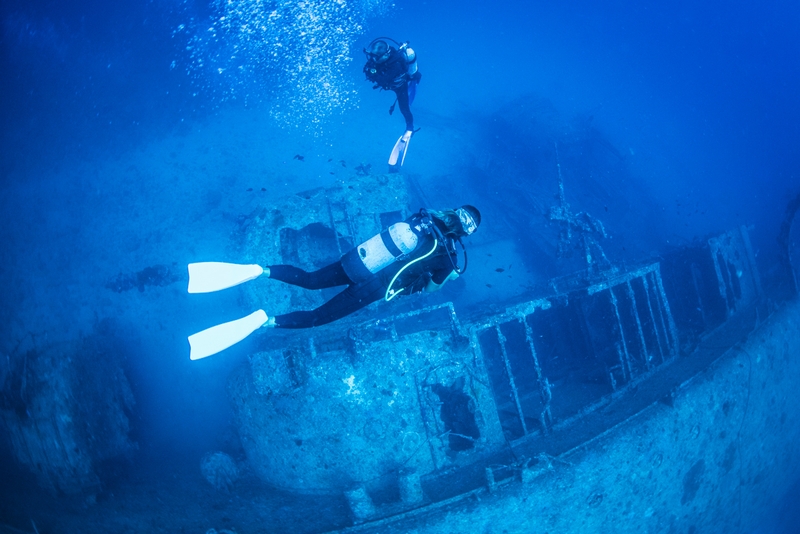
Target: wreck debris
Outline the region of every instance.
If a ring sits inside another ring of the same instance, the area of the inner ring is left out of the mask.
[[[556,279],[540,292],[514,296],[519,300],[466,315],[449,302],[407,308],[369,320],[353,316],[309,332],[275,333],[232,378],[230,390],[248,463],[266,483],[294,492],[331,494],[346,499],[355,523],[371,521],[471,491],[493,491],[512,478],[530,479],[554,468],[546,447],[564,429],[629,396],[637,385],[675,364],[681,350],[692,347],[694,333],[707,331],[748,306],[761,291],[745,228],[714,237],[696,246],[677,249],[657,262],[621,269],[611,265],[597,242],[606,235],[602,223],[585,214],[573,214],[564,199],[560,178],[560,205],[552,209],[552,220],[561,223],[562,252],[575,245],[584,253],[587,269]],[[261,211],[245,236],[245,249],[258,264],[283,261],[318,268],[405,214],[395,198],[409,198],[400,175],[373,176],[331,189],[304,192],[279,209]],[[252,289],[249,298],[298,308],[318,297],[286,286]],[[521,450],[537,460],[536,469],[521,466],[511,452]],[[348,199],[359,198],[358,207]]]
[[[736,310],[738,305],[749,305],[762,294],[760,281],[749,241],[748,231],[743,227],[738,230],[727,232],[719,236],[710,238],[708,242],[718,282],[719,292],[726,304],[727,316],[730,317]],[[748,278],[742,278],[746,273]]]
[[[675,296],[669,302],[676,326],[670,326],[670,330],[677,329],[686,340],[694,343],[702,333],[717,327],[740,312],[755,305],[763,295],[760,279],[749,238],[749,230],[745,227],[741,227],[676,250],[664,256],[661,262],[664,277],[659,282],[666,287],[659,288],[659,293],[667,293]]]
[[[355,523],[358,524],[370,519],[376,514],[375,506],[371,498],[363,486],[359,486],[345,492],[345,496],[349,505]]]
[[[794,266],[793,257],[796,247],[792,238],[792,229],[794,226],[797,211],[800,210],[800,192],[787,205],[784,218],[782,222],[777,241],[779,245],[779,260],[784,269],[790,275],[795,293],[800,292],[800,264]]]
[[[101,462],[126,456],[138,448],[129,438],[130,425],[128,416],[134,405],[134,398],[121,364],[121,353],[112,345],[95,335],[74,342],[42,347],[34,346],[24,353],[24,363],[4,383],[0,418],[9,438],[11,449],[17,461],[34,474],[40,486],[54,494],[88,494],[87,500],[93,501],[93,495],[101,490],[103,479],[98,469]],[[15,383],[21,388],[18,396],[10,395]],[[14,398],[14,403],[5,402]]]
[[[203,458],[200,465],[201,471],[205,479],[217,490],[228,494],[233,488],[239,476],[239,470],[234,461],[228,454],[220,451],[207,453]]]
[[[558,250],[558,257],[564,257],[570,248],[579,247],[587,264],[587,269],[591,272],[597,272],[614,268],[606,256],[598,240],[608,237],[601,221],[585,212],[573,213],[570,206],[565,200],[564,183],[558,153],[558,146],[555,142],[556,163],[558,174],[558,205],[550,207],[549,219],[560,223]],[[579,240],[577,244],[572,240],[576,235]]]
[[[421,478],[418,472],[413,471],[405,471],[401,472],[398,481],[401,502],[409,506],[420,505],[425,499],[421,483]]]

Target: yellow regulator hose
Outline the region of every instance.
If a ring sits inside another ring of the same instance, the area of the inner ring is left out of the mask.
[[[391,281],[388,287],[385,296],[385,301],[390,301],[407,288],[402,288],[397,291],[391,289],[398,277],[408,268],[415,263],[425,259],[434,253],[434,252],[438,246],[438,241],[436,237],[434,237],[434,246],[428,253],[421,257],[409,263],[397,272]]]

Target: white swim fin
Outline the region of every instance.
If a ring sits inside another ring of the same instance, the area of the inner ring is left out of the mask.
[[[407,130],[397,141],[394,146],[388,162],[389,166],[389,172],[392,173],[399,172],[400,168],[403,164],[405,159],[408,147],[413,131]]]
[[[270,320],[264,310],[258,310],[248,316],[211,327],[188,337],[190,348],[190,360],[197,360],[217,353],[241,341]]]
[[[220,262],[201,262],[188,264],[189,278],[188,293],[206,293],[218,291],[255,279],[265,271],[260,265],[250,264],[246,265]]]

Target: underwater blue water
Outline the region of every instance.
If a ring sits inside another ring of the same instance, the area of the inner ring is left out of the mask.
[[[132,468],[177,478],[196,467],[205,451],[223,449],[235,442],[225,379],[242,353],[195,363],[188,360],[185,336],[242,311],[236,295],[186,297],[182,280],[156,294],[151,289],[116,292],[108,289],[109,280],[159,264],[181,272],[187,262],[228,256],[237,221],[263,201],[335,182],[328,160],[370,164],[380,170],[403,126],[399,113],[387,116],[394,95],[373,91],[361,72],[364,47],[377,35],[412,43],[423,75],[413,107],[419,132],[411,145],[406,166],[429,186],[429,198],[441,202],[485,204],[484,220],[501,217],[507,206],[522,214],[536,150],[520,140],[532,125],[514,109],[542,102],[567,132],[570,121],[590,122],[626,163],[627,174],[600,179],[617,204],[592,204],[592,192],[567,188],[567,200],[577,209],[595,210],[615,236],[608,249],[646,258],[708,234],[747,224],[762,274],[767,281],[778,276],[776,240],[787,204],[800,190],[800,5],[787,1],[640,2],[433,0],[240,1],[164,0],[77,1],[6,0],[0,4],[0,276],[1,355],[9,361],[20,346],[74,340],[112,319],[120,336],[137,405],[132,434],[139,447]],[[763,532],[796,532],[797,483],[785,503],[778,503]],[[3,494],[26,483],[34,510],[35,485],[4,454]],[[467,163],[484,161],[506,170],[489,181],[467,170]],[[28,530],[24,512],[4,510],[0,522]],[[521,233],[536,232],[539,223],[517,216]],[[501,238],[489,232],[479,246]],[[493,289],[513,293],[517,285]]]

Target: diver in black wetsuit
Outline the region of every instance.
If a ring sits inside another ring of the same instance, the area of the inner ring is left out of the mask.
[[[455,243],[474,232],[480,223],[480,213],[472,206],[466,205],[455,210],[438,211],[422,210],[404,221],[396,224],[345,254],[339,261],[317,271],[310,273],[293,266],[279,265],[267,267],[264,271],[270,278],[308,289],[319,289],[347,285],[346,289],[321,306],[311,311],[299,311],[271,317],[266,325],[281,328],[305,328],[323,325],[344,317],[382,298],[389,300],[400,294],[411,294],[423,291],[431,292],[439,289],[449,280],[456,279],[465,269],[458,268]]]
[[[397,97],[396,103],[405,119],[407,132],[414,132],[413,116],[410,109],[410,105],[413,101],[416,93],[416,87],[421,79],[414,50],[409,47],[407,43],[400,44],[388,38],[378,38],[370,43],[369,47],[363,50],[367,56],[367,61],[363,69],[367,79],[374,83],[373,89],[393,90]],[[386,40],[392,41],[397,47],[390,46]],[[394,105],[391,106],[390,115],[394,109]]]
[[[348,252],[337,262],[311,273],[292,266],[282,265],[263,267],[257,264],[236,264],[220,262],[201,262],[189,264],[189,293],[209,293],[223,290],[254,279],[262,275],[287,283],[310,289],[347,286],[343,291],[316,309],[271,316],[261,309],[239,319],[216,325],[189,336],[190,358],[196,360],[215,354],[241,341],[261,327],[308,328],[323,325],[344,317],[382,298],[388,301],[399,295],[438,290],[449,280],[455,279],[466,270],[467,258],[464,249],[464,265],[461,269],[457,264],[456,241],[463,247],[462,238],[475,232],[480,223],[480,212],[472,206],[466,205],[458,209],[441,211],[423,210],[404,221],[396,223]]]

